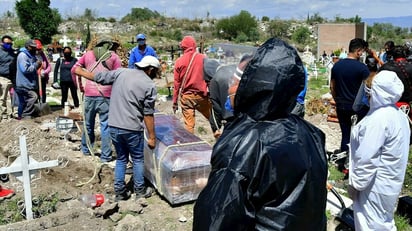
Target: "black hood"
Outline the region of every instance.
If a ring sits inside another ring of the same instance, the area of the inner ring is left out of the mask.
[[[243,73],[235,98],[235,114],[242,113],[246,114],[257,121],[262,120],[272,120],[277,118],[284,117],[288,114],[288,108],[295,103],[297,95],[303,90],[305,82],[304,66],[295,48],[289,45],[285,42],[276,38],[271,38],[262,45],[257,51]]]

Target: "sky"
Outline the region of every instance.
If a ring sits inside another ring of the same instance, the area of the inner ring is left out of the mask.
[[[168,0],[170,1],[162,0],[51,0],[51,8],[57,8],[63,17],[83,15],[85,7],[91,9],[100,17],[112,17],[119,19],[131,12],[131,8],[148,8],[168,17],[187,18],[205,18],[209,12],[209,17],[218,18],[228,17],[239,14],[240,10],[246,10],[253,16],[260,18],[267,15],[270,19],[278,18],[283,19],[306,19],[308,15],[312,15],[317,13],[324,18],[333,19],[337,16],[344,18],[350,18],[357,15],[363,18],[378,18],[387,17],[408,16],[412,15],[412,0]],[[14,11],[15,0],[0,0],[0,15],[8,10]]]

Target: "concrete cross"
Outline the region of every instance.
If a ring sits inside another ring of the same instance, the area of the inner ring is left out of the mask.
[[[72,42],[71,38],[70,40],[65,34],[62,39],[59,40],[59,43],[63,43],[64,48],[65,47],[67,46],[69,45],[67,44]]]
[[[7,174],[11,173],[15,175],[17,179],[23,182],[25,202],[26,214],[26,220],[33,220],[32,203],[32,199],[30,183],[30,176],[35,170],[45,168],[53,167],[58,165],[58,160],[47,161],[43,162],[38,162],[32,158],[28,156],[26,144],[26,136],[22,134],[19,138],[20,149],[21,155],[8,167],[0,168],[0,174]]]

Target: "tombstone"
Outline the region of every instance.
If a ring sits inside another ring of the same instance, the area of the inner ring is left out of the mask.
[[[31,157],[29,157],[27,152],[26,137],[25,135],[20,135],[19,140],[21,155],[17,158],[15,160],[9,167],[0,168],[0,175],[7,174],[11,173],[15,175],[17,179],[23,182],[24,193],[26,214],[26,220],[33,220],[32,202],[31,187],[30,188],[31,175],[34,174],[34,171],[39,169],[53,167],[58,165],[58,160],[46,161],[42,162],[38,162]]]
[[[69,45],[70,42],[71,44],[72,40],[70,39],[65,35],[63,35],[63,38],[59,40],[59,43],[64,45],[62,46],[65,47]]]

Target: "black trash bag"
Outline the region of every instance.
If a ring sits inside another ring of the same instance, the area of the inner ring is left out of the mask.
[[[220,64],[216,59],[205,58],[203,61],[203,70],[204,72],[203,77],[207,84],[208,83],[209,83],[215,74]]]
[[[214,146],[211,161],[212,168],[207,184],[200,194],[194,207],[193,230],[315,230],[319,231],[326,230],[327,219],[325,214],[327,193],[326,185],[327,177],[327,161],[325,148],[325,137],[323,132],[298,116],[288,114],[288,108],[305,85],[304,67],[295,49],[281,40],[272,38],[260,47],[244,71],[235,98],[235,119],[225,129],[222,135]]]

